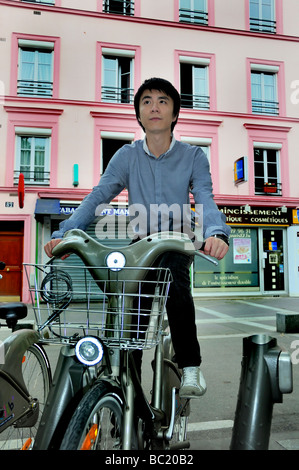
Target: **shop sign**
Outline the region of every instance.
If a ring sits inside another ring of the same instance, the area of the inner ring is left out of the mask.
[[[103,216],[109,215],[110,216],[128,216],[129,214],[128,208],[118,208],[108,207],[102,211],[100,215]],[[60,214],[69,216],[73,214],[77,208],[79,206],[61,206],[60,209]]]
[[[219,206],[219,209],[225,214],[227,219],[226,221],[228,225],[252,225],[265,226],[269,225],[280,226],[288,226],[293,223],[291,210],[283,211],[282,208],[260,207],[256,207],[252,206],[249,211],[241,206]]]
[[[292,212],[292,220],[293,218],[292,223],[295,224],[299,224],[299,210],[297,209],[293,209]]]
[[[236,185],[240,183],[245,182],[248,180],[247,173],[247,157],[243,156],[234,162],[234,181]]]

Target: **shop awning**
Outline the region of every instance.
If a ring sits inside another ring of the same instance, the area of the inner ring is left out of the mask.
[[[60,200],[58,199],[38,199],[36,202],[35,212],[35,216],[39,217],[54,214],[60,215]]]

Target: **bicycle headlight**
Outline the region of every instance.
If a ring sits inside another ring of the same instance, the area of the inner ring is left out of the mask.
[[[90,336],[86,336],[78,341],[75,348],[76,355],[79,361],[84,364],[90,366],[94,365],[98,363],[102,360],[104,352],[103,346],[98,338]]]

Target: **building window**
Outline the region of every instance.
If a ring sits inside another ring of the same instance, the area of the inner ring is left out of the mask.
[[[183,108],[204,109],[210,109],[210,104],[208,70],[209,59],[193,59],[190,57],[180,57],[180,85],[182,106]]]
[[[124,0],[103,0],[103,12],[108,13],[125,15],[132,16],[134,15],[134,1]]]
[[[181,22],[197,24],[206,25],[208,24],[207,0],[180,0],[179,5],[179,21]]]
[[[252,63],[251,68],[251,87],[252,109],[252,113],[256,114],[279,115],[279,107],[277,87],[277,73],[280,67],[273,67],[269,66],[266,70],[258,70],[259,65],[255,66]]]
[[[275,8],[275,0],[250,0],[250,9],[249,13],[250,17],[250,31],[269,33],[276,33]]]
[[[45,129],[16,128],[16,152],[14,176],[14,183],[17,185],[20,173],[24,174],[25,183],[29,185],[49,185],[50,181],[50,148],[51,130]]]
[[[102,148],[101,151],[102,155],[101,170],[101,174],[103,174],[107,167],[109,162],[113,156],[123,145],[132,143],[134,139],[134,135],[127,134],[123,133],[120,134],[111,132],[101,132],[101,144]]]
[[[133,79],[134,75],[134,51],[119,51],[111,49],[107,50],[103,47],[102,54],[102,101],[113,103],[133,103],[134,89]]]
[[[21,0],[24,2],[31,3],[35,3],[44,4],[49,5],[47,4],[53,5],[55,4],[55,0]]]
[[[255,189],[255,194],[272,195],[282,195],[280,173],[280,148],[282,147],[277,144],[266,144],[256,143],[254,146],[254,167]]]
[[[20,39],[18,43],[19,47],[18,73],[17,90],[17,94],[20,96],[52,97],[53,93],[53,67],[54,43],[50,42],[34,41]]]

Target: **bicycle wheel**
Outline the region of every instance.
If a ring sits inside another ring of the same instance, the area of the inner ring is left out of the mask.
[[[60,448],[62,450],[118,450],[122,449],[121,434],[123,416],[122,405],[122,401],[119,395],[119,390],[114,388],[106,382],[100,381],[84,396],[74,414],[69,424]]]
[[[0,434],[0,450],[12,450],[31,449],[39,424],[51,382],[51,372],[49,362],[46,354],[42,347],[37,344],[32,344],[24,354],[22,362],[22,371],[24,382],[31,397],[38,400],[39,410],[38,418],[34,426],[28,427],[22,427],[21,423],[16,422]]]

